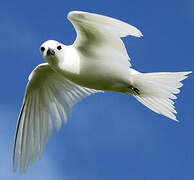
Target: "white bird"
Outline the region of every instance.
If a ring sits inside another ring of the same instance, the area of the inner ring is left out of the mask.
[[[25,172],[28,166],[32,164],[37,157],[41,157],[45,144],[54,128],[59,129],[63,122],[67,122],[67,117],[71,112],[73,105],[83,98],[92,94],[99,92],[108,91],[124,93],[133,95],[136,99],[156,113],[166,116],[171,119],[176,120],[176,111],[172,99],[176,99],[175,94],[180,92],[179,88],[183,85],[180,81],[184,80],[190,72],[171,72],[149,73],[141,73],[131,68],[131,63],[124,44],[120,37],[125,37],[129,35],[141,37],[142,33],[135,27],[124,22],[108,17],[92,13],[76,11],[73,11],[68,14],[68,18],[76,29],[77,37],[73,45],[67,46],[59,42],[53,40],[49,40],[43,43],[40,48],[42,56],[47,62],[39,65],[34,69],[30,75],[17,125],[13,156],[13,168],[15,172],[19,164],[20,172]]]

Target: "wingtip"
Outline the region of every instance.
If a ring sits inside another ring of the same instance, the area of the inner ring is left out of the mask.
[[[177,119],[176,120],[176,116],[173,120],[177,122],[177,123],[181,122]]]
[[[70,11],[67,15],[67,17],[69,20],[75,18],[76,17],[77,18],[82,15],[87,13],[88,12],[74,10],[72,11]]]
[[[133,36],[140,38],[144,36],[143,35],[141,31],[135,27],[133,28],[135,28],[135,32],[134,32]]]
[[[187,75],[193,73],[192,71],[189,71],[188,70]]]
[[[143,35],[139,29],[139,36],[137,37],[143,37]]]

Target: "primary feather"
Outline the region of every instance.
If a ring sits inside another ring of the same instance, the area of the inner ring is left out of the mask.
[[[28,165],[33,163],[37,156],[41,157],[45,144],[49,137],[52,131],[55,129],[59,130],[63,122],[67,122],[67,117],[71,112],[73,105],[81,99],[98,91],[82,87],[66,79],[59,74],[52,70],[49,65],[46,63],[38,66],[32,73],[29,78],[29,82],[27,86],[25,95],[24,100],[20,114],[17,127],[14,148],[13,167],[15,171],[19,162],[20,166],[20,172],[23,172],[27,169]]]

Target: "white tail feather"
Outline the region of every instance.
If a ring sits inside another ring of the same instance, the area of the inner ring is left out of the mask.
[[[175,114],[177,113],[173,104],[175,103],[170,99],[174,99],[178,98],[174,95],[179,93],[181,91],[178,89],[184,85],[180,82],[188,77],[187,75],[191,73],[191,71],[189,72],[172,72],[150,73],[138,73],[133,75],[133,87],[137,88],[139,92],[139,93],[133,94],[135,98],[147,107],[153,111],[168,117],[169,118],[177,121]]]

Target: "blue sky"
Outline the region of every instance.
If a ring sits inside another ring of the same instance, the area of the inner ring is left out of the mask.
[[[138,27],[144,35],[141,39],[130,37],[124,39],[127,48],[134,68],[142,72],[163,71],[176,71],[193,70],[194,66],[194,0],[160,0],[132,1],[128,0],[118,1],[100,0],[64,1],[38,0],[30,1],[12,1],[8,0],[1,2],[0,10],[0,33],[1,65],[0,78],[1,82],[0,97],[0,119],[1,123],[0,130],[0,179],[9,180],[13,179],[28,180],[34,179],[39,180],[44,178],[48,180],[116,180],[120,179],[125,180],[194,180],[194,121],[193,116],[194,98],[194,80],[192,76],[184,81],[184,85],[176,103],[180,124],[152,112],[143,106],[130,96],[113,93],[96,94],[83,100],[75,106],[67,124],[63,125],[61,131],[53,133],[47,145],[41,161],[36,161],[33,167],[28,169],[27,173],[21,176],[17,173],[12,173],[12,152],[15,129],[20,108],[28,76],[37,65],[43,62],[39,50],[41,43],[49,39],[54,39],[70,45],[75,39],[75,32],[71,24],[65,17],[70,10],[82,10],[107,15],[120,19]]]

